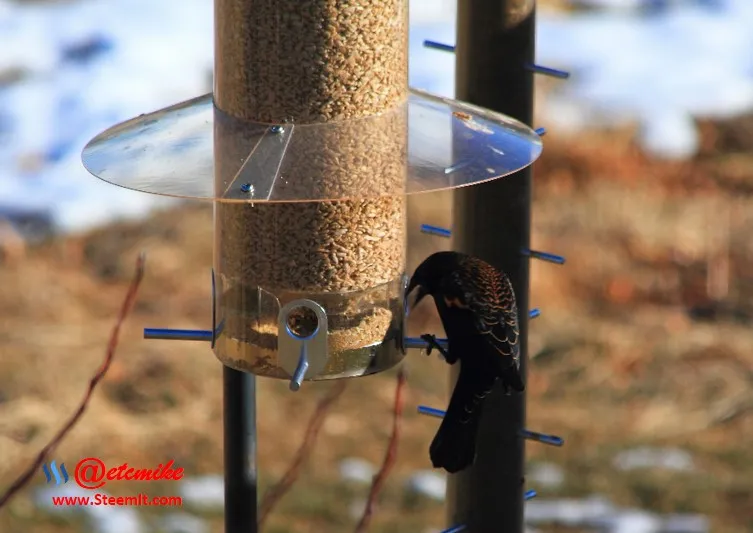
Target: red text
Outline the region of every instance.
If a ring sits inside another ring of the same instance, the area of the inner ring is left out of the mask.
[[[126,463],[108,469],[100,459],[93,457],[89,457],[81,460],[77,463],[74,474],[74,478],[79,486],[86,489],[93,490],[100,488],[105,485],[107,481],[121,480],[134,481],[179,480],[183,477],[183,468],[173,468],[174,463],[172,459],[164,465],[160,463],[156,468],[147,469],[141,468],[133,468]]]

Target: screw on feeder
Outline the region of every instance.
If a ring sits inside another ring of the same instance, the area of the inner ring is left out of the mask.
[[[524,500],[528,501],[536,497],[537,496],[537,492],[535,490],[531,489],[531,490],[526,491],[524,495]]]
[[[240,187],[241,192],[253,195],[254,191],[254,187],[252,184],[248,183],[243,183]]]
[[[470,165],[472,163],[469,161],[462,161],[451,166],[444,168],[444,172],[446,175],[451,174],[457,171]]]
[[[539,127],[534,130],[536,134],[540,137],[544,136],[546,133],[546,129],[543,127]]]
[[[270,132],[276,134],[280,134],[284,132],[285,130],[283,126],[281,125],[274,125],[270,127]]]
[[[527,64],[526,69],[535,73],[557,78],[561,79],[565,79],[569,78],[570,74],[569,72],[561,70],[534,64]]]
[[[455,45],[449,45],[429,40],[425,40],[423,44],[424,47],[448,52],[455,52]]]

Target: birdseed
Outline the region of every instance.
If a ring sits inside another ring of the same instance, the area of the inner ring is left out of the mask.
[[[318,123],[373,115],[392,108],[406,99],[408,94],[408,0],[215,0],[216,89],[214,102],[231,116],[259,122]]]

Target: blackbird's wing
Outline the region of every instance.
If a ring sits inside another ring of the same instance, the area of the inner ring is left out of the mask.
[[[477,332],[481,334],[493,349],[506,359],[502,366],[507,369],[511,363],[519,369],[519,333],[517,304],[511,282],[507,276],[490,265],[470,256],[459,268],[445,278],[441,284],[445,302],[449,309],[465,310],[470,313]]]

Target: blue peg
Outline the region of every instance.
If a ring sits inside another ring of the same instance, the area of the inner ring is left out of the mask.
[[[425,40],[423,44],[425,47],[442,51],[455,53],[455,45],[449,45],[429,40]]]
[[[423,233],[449,238],[451,235],[451,230],[437,226],[426,224],[422,224],[420,230]]]
[[[541,74],[561,79],[565,79],[569,78],[570,74],[569,72],[539,65],[533,64],[527,64],[526,67],[528,70],[538,74]]]
[[[154,328],[144,328],[144,339],[151,339],[177,340],[200,341],[206,341],[211,342],[213,337],[213,332],[210,330],[184,330],[176,329]]]
[[[522,249],[521,252],[522,254],[533,258],[542,260],[560,265],[565,263],[565,257],[545,252],[527,249]]]
[[[561,447],[564,443],[564,439],[558,436],[545,434],[524,429],[520,431],[520,435],[527,440],[531,440],[535,441],[552,446]]]
[[[442,531],[439,533],[459,533],[466,530],[468,526],[464,525],[458,525]]]

